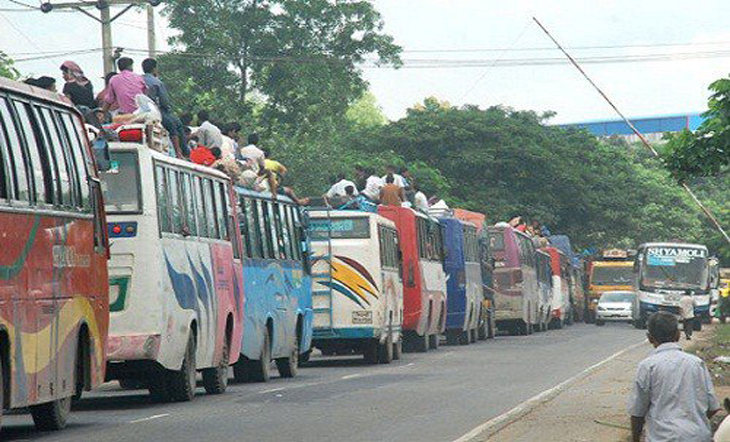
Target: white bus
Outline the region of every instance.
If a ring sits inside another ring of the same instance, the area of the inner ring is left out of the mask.
[[[695,317],[709,323],[710,297],[711,290],[708,249],[705,245],[682,243],[646,243],[639,247],[634,264],[634,289],[636,296],[634,307],[632,311],[634,325],[638,328],[645,328],[648,317],[653,313],[660,310],[679,314],[679,300],[687,290],[691,291],[695,301]],[[696,321],[697,326],[701,326],[701,321]]]
[[[110,143],[111,169],[102,174],[111,247],[110,274],[110,325],[107,352],[107,379],[119,379],[122,387],[143,384],[157,400],[189,401],[193,398],[196,385],[196,371],[202,371],[205,390],[213,394],[222,393],[227,387],[229,365],[236,362],[240,352],[243,318],[243,294],[240,241],[233,196],[231,183],[227,176],[215,170],[170,157],[150,148],[155,142],[153,132],[139,125],[119,128],[121,142]]]
[[[312,265],[314,325],[313,344],[325,355],[361,352],[368,363],[388,363],[400,357],[402,351],[403,287],[400,271],[401,254],[399,248],[397,231],[393,222],[375,213],[340,210],[335,211],[315,210],[310,213],[309,225],[313,259]]]

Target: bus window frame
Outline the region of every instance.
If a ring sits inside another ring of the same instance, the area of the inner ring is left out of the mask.
[[[141,183],[141,165],[139,161],[139,154],[137,149],[118,149],[110,152],[111,157],[118,153],[128,154],[130,153],[134,155],[134,161],[137,166],[135,169],[136,175],[136,186],[138,206],[138,210],[112,211],[106,211],[113,215],[139,215],[143,213],[144,209],[143,193]],[[157,166],[166,167],[165,163],[155,160],[153,163],[153,172]],[[77,203],[79,204],[83,204],[81,195],[79,193]],[[155,175],[155,184],[157,184],[156,177]]]

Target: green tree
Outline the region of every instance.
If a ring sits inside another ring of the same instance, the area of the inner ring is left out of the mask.
[[[377,101],[374,95],[368,91],[350,106],[346,113],[347,119],[355,125],[363,128],[372,127],[384,126],[388,121]]]
[[[703,115],[706,119],[694,134],[687,130],[670,137],[663,155],[666,166],[681,183],[695,177],[717,176],[726,172],[730,163],[730,77],[720,79],[712,83],[709,88],[712,92],[708,104],[709,110]]]
[[[19,71],[15,68],[13,60],[9,57],[4,52],[0,51],[0,77],[3,77],[13,79],[18,79],[20,75]]]
[[[398,64],[400,49],[387,34],[382,32],[383,23],[380,15],[367,0],[332,1],[323,0],[170,0],[166,9],[171,26],[181,32],[170,41],[186,50],[167,55],[166,61],[177,70],[177,77],[168,79],[172,93],[190,97],[201,92],[210,94],[235,114],[253,114],[252,97],[263,104],[259,117],[266,129],[280,131],[286,128],[295,132],[320,124],[332,126],[341,121],[348,106],[365,92],[366,84],[358,67],[368,56],[375,56],[378,63]]]

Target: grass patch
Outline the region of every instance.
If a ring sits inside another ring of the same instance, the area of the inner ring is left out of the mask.
[[[709,336],[699,342],[690,350],[705,361],[712,375],[715,385],[720,386],[730,386],[730,364],[721,362],[716,362],[715,358],[722,356],[730,357],[730,324],[715,324],[709,332]]]

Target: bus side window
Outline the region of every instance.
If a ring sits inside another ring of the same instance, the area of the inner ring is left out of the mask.
[[[303,261],[304,267],[309,272],[309,262],[304,262],[305,258],[304,251],[307,246],[303,233],[304,231],[304,227],[301,221],[301,214],[298,207],[289,206],[291,213],[291,220],[293,236],[293,240],[295,251],[295,258],[300,261]]]
[[[10,147],[9,147],[5,133],[5,127],[8,123],[5,122],[4,117],[0,113],[0,199],[5,200],[10,200],[12,192],[11,193],[12,182],[11,178],[13,174],[13,169],[11,163]]]
[[[188,172],[181,172],[180,177],[182,180],[182,198],[185,214],[185,228],[187,229],[187,233],[192,236],[198,236],[198,231],[196,219],[196,211],[195,196],[191,184],[192,177]]]
[[[198,225],[198,233],[199,237],[209,237],[208,226],[208,219],[206,215],[207,209],[206,203],[203,190],[203,179],[198,176],[193,176],[193,184],[195,199],[195,208]]]
[[[213,193],[213,183],[211,179],[207,178],[202,178],[203,190],[203,196],[205,203],[205,215],[207,219],[209,238],[215,239],[219,238],[219,231],[217,223],[217,215],[215,209],[215,203]]]
[[[156,195],[157,199],[157,209],[158,223],[160,232],[172,232],[169,209],[170,204],[169,203],[167,170],[161,166],[157,165],[155,169]]]
[[[247,217],[247,224],[249,233],[251,252],[251,258],[264,258],[264,249],[263,239],[261,236],[261,230],[260,225],[263,221],[259,214],[258,205],[255,200],[246,197],[245,201]]]
[[[4,97],[0,97],[0,116],[4,122],[5,136],[9,145],[10,157],[9,167],[14,173],[13,179],[15,188],[14,199],[20,201],[29,202],[32,200],[31,189],[32,178],[29,171],[29,162],[22,146],[17,129],[17,123],[14,116],[10,110],[10,104]]]
[[[13,99],[15,109],[18,116],[19,128],[21,136],[24,140],[34,175],[36,203],[54,204],[53,198],[54,190],[52,174],[50,168],[50,162],[46,153],[41,144],[33,124],[31,121],[29,105]]]
[[[273,258],[270,234],[270,221],[266,209],[266,204],[264,201],[256,199],[256,203],[259,226],[259,230],[261,234],[262,250],[262,258],[267,259]]]
[[[246,199],[240,196],[238,200],[239,210],[239,215],[238,220],[242,246],[243,250],[242,249],[243,256],[250,258],[252,257],[250,230],[250,225],[248,221],[248,216],[249,207],[245,204]]]
[[[230,238],[228,231],[228,213],[225,201],[225,185],[221,182],[212,180],[215,200],[217,220],[219,228],[219,239],[228,241]]]
[[[282,253],[282,249],[280,241],[281,237],[278,230],[278,225],[276,213],[275,203],[271,201],[266,201],[266,207],[268,218],[272,252],[271,258],[279,260],[283,258]]]
[[[57,111],[56,115],[62,122],[61,126],[65,131],[64,135],[69,144],[68,145],[73,157],[78,176],[83,177],[83,181],[79,183],[80,185],[80,203],[79,207],[86,209],[90,208],[89,193],[89,183],[86,178],[88,175],[86,146],[79,137],[78,133],[75,129],[72,116],[68,112],[58,113]]]
[[[74,191],[76,186],[72,184],[77,182],[76,169],[68,164],[70,157],[67,153],[62,142],[56,125],[51,113],[50,109],[37,106],[36,110],[39,120],[40,125],[43,127],[50,153],[53,158],[53,166],[56,170],[57,177],[59,181],[59,187],[58,204],[70,208],[78,207],[79,205],[75,200],[76,195]]]
[[[168,173],[169,209],[172,216],[171,221],[172,233],[181,234],[183,231],[183,212],[180,190],[179,177],[180,173],[178,171],[170,169]]]

